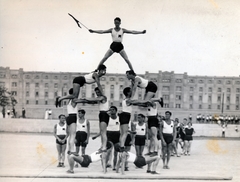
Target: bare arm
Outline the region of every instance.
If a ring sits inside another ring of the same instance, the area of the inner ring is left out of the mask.
[[[176,134],[177,134],[176,130],[176,126],[174,124],[173,129],[173,143],[176,139]]]
[[[74,100],[75,102],[76,103],[83,103],[92,104],[96,104],[100,101],[96,100],[96,98],[83,98]]]
[[[87,136],[86,143],[88,144],[89,143],[90,131],[90,123],[88,119],[87,121]]]
[[[94,78],[99,89],[101,93],[101,95],[104,95],[103,92],[102,86],[101,86],[99,77],[96,72],[95,74],[94,72],[93,77]]]
[[[95,30],[89,29],[89,32],[92,33],[104,34],[105,33],[111,33],[112,29],[113,28],[106,30]]]
[[[142,83],[140,82],[142,81],[138,78],[135,78],[134,82],[133,80],[132,83],[132,89],[131,87],[132,91],[131,99],[133,99],[134,95],[135,95],[138,84]]]
[[[141,31],[131,30],[123,29],[123,33],[134,34],[145,34],[146,32],[146,30]]]
[[[94,140],[102,134],[100,133],[99,133],[91,138],[93,139]]]
[[[57,130],[57,123],[54,127],[54,131],[53,132],[55,138],[59,140],[59,139],[56,134]]]
[[[105,98],[105,96],[98,96],[100,97],[92,98],[86,98],[84,99],[90,103],[95,104],[96,104],[104,100]]]
[[[163,121],[162,123],[161,121],[160,126],[159,132],[162,143],[162,144],[166,146],[166,143],[163,136]]]
[[[66,138],[65,136],[64,140],[68,140],[67,139],[69,135],[69,131],[68,126],[67,124],[66,133]]]
[[[137,106],[147,107],[149,102],[150,101],[140,100],[129,100],[129,101],[132,105]]]
[[[148,125],[146,121],[145,127],[146,125],[145,131],[146,131],[145,135],[146,137],[147,142],[148,140]]]

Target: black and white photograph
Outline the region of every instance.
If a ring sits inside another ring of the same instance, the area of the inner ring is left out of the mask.
[[[0,0],[0,155],[0,182],[105,182],[140,181],[198,182],[240,181],[240,52],[240,1],[235,0],[62,0]]]

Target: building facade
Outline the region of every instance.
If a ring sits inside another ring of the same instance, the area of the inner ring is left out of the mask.
[[[198,113],[207,114],[216,114],[239,115],[240,77],[192,76],[186,74],[188,73],[178,74],[171,72],[164,72],[160,71],[157,73],[153,73],[145,72],[145,74],[138,75],[154,82],[158,85],[158,92],[156,97],[162,96],[164,100],[164,108],[160,108],[158,112],[162,113],[167,110],[174,112],[174,117],[186,117],[191,113],[194,118]],[[63,102],[63,108],[55,108],[54,104],[56,96],[64,96],[68,94],[68,90],[72,87],[72,81],[74,77],[85,74],[87,73],[59,72],[33,72],[25,71],[21,68],[17,70],[10,69],[9,67],[0,67],[0,85],[5,87],[10,91],[17,101],[18,103],[15,108],[20,117],[22,108],[25,108],[27,117],[32,118],[44,118],[45,109],[52,109],[53,118],[57,118],[59,114],[63,113],[66,114],[66,101]],[[110,73],[101,78],[101,84],[106,95],[111,105],[116,105],[121,111],[121,102],[124,97],[122,92],[123,88],[130,85],[130,83],[127,79],[125,74],[112,74]],[[95,105],[79,104],[79,107],[84,108],[91,119],[97,119],[98,107]],[[86,85],[81,89],[80,97],[95,97],[94,89],[96,84]],[[138,89],[135,96],[135,99],[141,99],[144,95],[144,90]],[[137,107],[135,112],[138,112]]]

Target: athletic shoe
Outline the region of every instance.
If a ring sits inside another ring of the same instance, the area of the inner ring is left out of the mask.
[[[59,100],[60,96],[57,96],[55,102],[55,104],[56,108],[57,108],[59,104]]]
[[[164,106],[164,102],[162,96],[159,100],[159,104],[161,105],[162,108]]]
[[[57,166],[58,167],[62,167],[60,162]]]
[[[151,170],[147,170],[146,173],[151,173],[152,171]]]
[[[149,152],[145,154],[143,155],[150,155],[154,152]]]
[[[155,171],[151,171],[151,174],[159,174],[159,173]]]
[[[107,164],[106,167],[107,168],[111,168],[112,167],[111,164]]]

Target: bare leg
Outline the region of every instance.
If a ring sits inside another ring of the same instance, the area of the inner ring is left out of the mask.
[[[167,150],[167,146],[162,145],[162,154],[163,166],[164,170],[166,167],[166,158]]]
[[[152,100],[150,99],[154,98],[155,94],[154,92],[147,92],[144,96],[144,100]]]
[[[189,155],[190,155],[191,149],[192,141],[189,141],[188,154]]]
[[[142,156],[143,155],[144,145],[142,146],[140,146],[140,151],[139,155]]]
[[[119,53],[121,55],[128,65],[131,71],[132,69],[133,71],[133,68],[131,62],[130,62],[126,53],[124,49]]]
[[[120,125],[120,146],[123,147],[124,147],[127,136],[128,126],[128,124],[122,124],[124,125]]]
[[[186,156],[188,149],[188,141],[186,139],[184,142],[184,153]]]
[[[104,56],[100,62],[97,68],[102,64],[104,64],[104,63],[114,52],[110,49],[109,49]]]
[[[102,150],[106,150],[107,140],[107,133],[106,135],[107,124],[104,122],[100,122],[100,128],[101,138],[102,146]]]
[[[158,144],[157,133],[157,129],[158,128],[154,127],[149,128],[151,129],[151,135],[153,142],[154,148],[154,152],[157,152],[158,150]]]
[[[140,156],[140,146],[139,145],[135,145],[136,155],[139,156]]]
[[[56,147],[58,152],[58,163],[59,161],[58,167],[60,167],[61,159],[61,145],[57,144],[56,143]]]
[[[81,149],[82,155],[85,155],[85,151],[86,147],[82,147]]]
[[[61,156],[62,158],[62,165],[64,163],[65,159],[65,154],[66,148],[66,144],[64,145],[62,145],[62,152],[61,150],[62,154]]]
[[[107,152],[103,152],[102,155],[102,165],[104,174],[107,172],[106,165],[107,162],[106,159]]]
[[[64,96],[59,98],[59,102],[60,102],[65,99],[71,99],[78,98],[78,97],[80,90],[80,85],[76,83],[73,83],[73,94],[71,95]]]
[[[152,164],[152,170],[150,171],[155,172],[156,172],[156,169],[158,165],[160,158],[158,155],[157,158]]]
[[[166,169],[169,169],[168,164],[170,160],[172,148],[172,144],[168,144],[167,147],[167,158],[166,165]]]
[[[114,153],[113,164],[113,170],[116,169],[117,159],[117,154],[118,154],[114,149]]]
[[[70,124],[68,128],[69,128],[69,150],[70,152],[74,152],[75,137],[76,135],[76,123],[71,123],[73,124]]]

